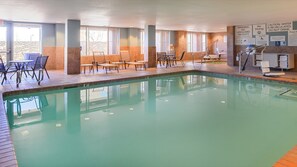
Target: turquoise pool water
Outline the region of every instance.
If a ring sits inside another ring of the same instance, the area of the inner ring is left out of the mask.
[[[276,161],[297,144],[297,94],[294,88],[287,85],[276,84],[265,82],[243,80],[232,78],[221,78],[190,74],[152,78],[145,80],[137,80],[109,85],[101,85],[94,87],[88,87],[76,88],[10,97],[4,99],[18,162],[20,167],[117,167],[258,167],[271,167]]]

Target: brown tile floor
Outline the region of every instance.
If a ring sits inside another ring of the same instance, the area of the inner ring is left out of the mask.
[[[141,70],[135,71],[133,67],[131,67],[125,70],[120,70],[119,74],[115,70],[109,71],[107,75],[103,69],[99,69],[99,71],[94,73],[87,71],[86,74],[72,75],[67,75],[62,71],[49,71],[51,79],[47,79],[46,75],[40,86],[39,86],[35,79],[27,78],[23,76],[23,80],[18,89],[16,86],[15,77],[11,78],[0,87],[0,92],[23,91],[28,91],[34,89],[46,89],[52,87],[56,88],[61,87],[65,85],[74,85],[86,83],[107,82],[114,80],[121,80],[129,78],[141,77],[153,75],[163,74],[193,70],[219,73],[228,74],[239,76],[245,76],[259,78],[281,81],[297,83],[297,72],[286,72],[286,75],[278,78],[264,77],[262,75],[260,69],[248,70],[244,71],[243,73],[239,74],[238,67],[231,67],[226,65],[226,63],[204,63],[202,64],[198,63],[192,64],[192,62],[187,62],[185,68],[180,65],[174,67],[164,68],[166,67],[150,68],[146,70]]]

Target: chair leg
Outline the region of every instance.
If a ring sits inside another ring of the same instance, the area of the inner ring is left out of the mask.
[[[38,78],[37,82],[38,80],[38,84],[39,86],[44,77],[43,69],[39,69]]]
[[[50,79],[49,75],[45,67],[44,69],[47,75],[48,79]]]
[[[32,70],[33,74],[32,75],[32,80],[34,77],[37,78],[35,71],[36,70]]]
[[[15,71],[10,77],[10,80],[13,76],[14,75],[17,73]]]
[[[6,79],[7,81],[6,73],[3,73],[3,78],[1,84],[2,86],[4,82]],[[1,75],[2,75],[2,74],[1,73]]]

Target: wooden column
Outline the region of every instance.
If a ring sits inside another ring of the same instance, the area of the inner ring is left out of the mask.
[[[228,26],[227,29],[227,64],[230,66],[235,66],[236,62],[236,58],[235,41],[235,26]]]

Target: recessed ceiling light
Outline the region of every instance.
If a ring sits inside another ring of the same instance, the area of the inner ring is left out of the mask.
[[[63,125],[59,123],[58,124],[57,122],[56,127],[61,127]]]
[[[109,113],[109,115],[114,115],[114,113]]]
[[[225,101],[221,101],[222,105],[223,104],[227,103]]]

